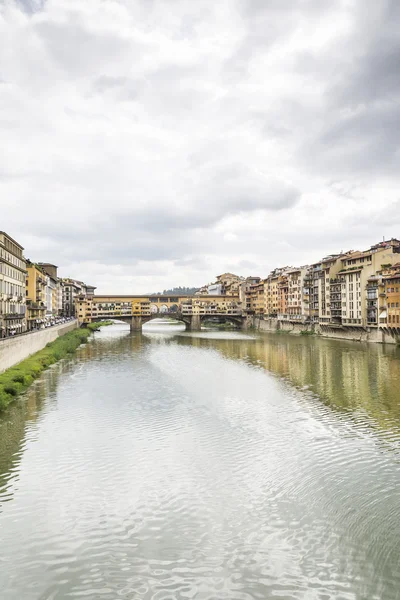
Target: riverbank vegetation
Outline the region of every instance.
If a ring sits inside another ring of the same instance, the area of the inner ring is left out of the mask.
[[[99,331],[101,326],[108,326],[113,324],[113,321],[109,320],[105,321],[96,322],[88,324],[87,324],[86,328],[90,330],[92,332]]]
[[[226,322],[220,323],[210,320],[205,320],[203,323],[204,327],[222,330],[235,330],[239,328],[234,324],[230,322]]]
[[[29,387],[41,374],[48,367],[63,358],[72,355],[81,344],[87,341],[92,332],[90,328],[86,329],[78,329],[61,336],[54,341],[46,345],[46,347],[14,366],[10,368],[0,375],[0,411],[4,410],[7,406]]]

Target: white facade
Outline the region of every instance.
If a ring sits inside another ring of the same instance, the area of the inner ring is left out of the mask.
[[[208,286],[207,291],[209,295],[222,295],[222,285],[220,284],[215,283]]]
[[[3,337],[26,331],[26,263],[22,253],[24,249],[9,236],[5,232],[0,232],[0,336]]]
[[[49,315],[48,316],[52,314],[52,295],[51,280],[50,278],[47,274],[45,277],[45,295],[46,315]]]
[[[341,277],[342,322],[345,324],[363,325],[363,297],[361,283],[361,267],[360,270],[350,273],[344,273]]]
[[[62,314],[63,306],[63,285],[62,281],[58,280],[57,283],[57,314],[60,315]]]

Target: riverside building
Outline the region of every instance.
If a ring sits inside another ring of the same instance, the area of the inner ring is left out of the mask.
[[[264,295],[265,307],[264,313],[270,317],[276,317],[278,313],[278,280],[284,269],[280,268],[277,268],[273,271],[272,271],[265,281],[264,291],[265,291]]]
[[[390,269],[388,273],[383,276],[384,288],[386,305],[383,307],[383,311],[387,312],[386,319],[386,323],[389,328],[400,328],[400,263],[397,263]]]
[[[342,269],[337,273],[341,283],[342,325],[346,327],[364,327],[372,324],[372,305],[368,306],[368,300],[374,300],[368,294],[372,297],[372,284],[371,277],[398,262],[400,255],[400,241],[396,239],[380,243],[370,247],[370,249],[362,252],[351,252],[342,257]],[[385,323],[387,316],[387,304],[376,303],[377,313],[376,320],[377,324]]]
[[[29,261],[27,262],[26,277],[26,297],[27,319],[27,328],[29,332],[38,329],[45,325],[46,319],[46,275],[42,268],[38,265]]]
[[[240,284],[244,281],[243,277],[230,273],[226,273],[219,275],[216,279],[216,284],[221,286],[221,290],[220,294],[226,296],[224,295],[231,296],[237,296],[239,293],[239,288]]]
[[[265,310],[265,281],[258,278],[252,278],[254,282],[250,284],[245,292],[245,306],[246,310],[249,314],[253,314],[259,316],[263,315]]]
[[[81,281],[68,278],[64,278],[62,281],[62,314],[66,317],[76,316],[76,301],[77,297],[92,298],[97,287],[85,284]]]
[[[0,336],[4,337],[18,333],[23,333],[26,329],[26,313],[25,290],[26,264],[23,254],[23,247],[5,232],[0,232]]]
[[[287,271],[288,285],[287,316],[287,320],[295,322],[305,322],[308,316],[308,304],[305,300],[303,292],[304,288],[304,281],[308,272],[308,267],[302,267],[298,268],[294,268]]]
[[[57,274],[58,268],[55,264],[39,262],[38,264],[47,276],[46,283],[46,300],[47,316],[51,318],[62,314],[62,283]]]
[[[341,283],[338,278],[338,273],[342,267],[342,263],[343,253],[336,255],[330,255],[322,259],[318,290],[319,318],[320,325],[328,325],[341,323]]]

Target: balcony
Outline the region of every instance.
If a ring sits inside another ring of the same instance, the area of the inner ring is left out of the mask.
[[[43,303],[39,302],[33,302],[29,300],[26,302],[27,309],[38,310],[45,310],[46,308],[46,307]]]

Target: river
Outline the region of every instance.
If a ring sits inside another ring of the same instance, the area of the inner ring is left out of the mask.
[[[73,358],[53,366],[0,419],[0,600],[188,600],[334,600],[400,600],[400,349],[300,336],[222,331],[183,332],[179,326],[152,324],[139,333],[130,333],[125,324],[104,328]]]

